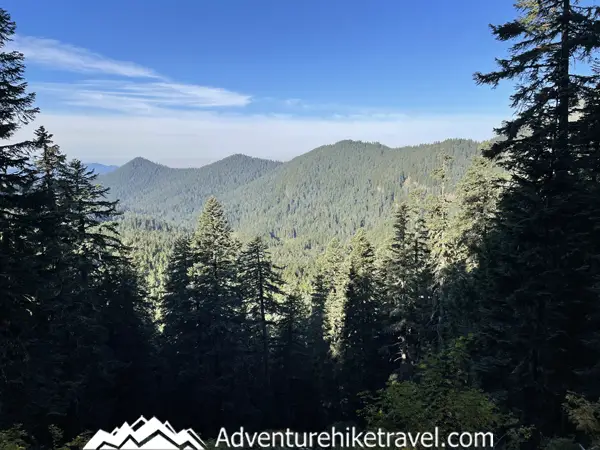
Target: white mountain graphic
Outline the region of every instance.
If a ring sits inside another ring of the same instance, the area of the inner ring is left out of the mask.
[[[83,450],[136,450],[140,449],[151,450],[206,450],[206,445],[192,429],[176,432],[168,422],[163,423],[155,417],[149,420],[141,416],[131,427],[127,422],[122,426],[111,433],[102,430],[98,431],[84,447]]]

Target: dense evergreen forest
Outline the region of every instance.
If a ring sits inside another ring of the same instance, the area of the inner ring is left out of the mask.
[[[520,0],[516,19],[491,29],[499,41],[514,41],[509,58],[499,59],[497,72],[475,74],[475,82],[491,86],[514,79],[514,118],[498,126],[497,138],[483,144],[460,139],[396,150],[377,144],[346,141],[320,148],[284,164],[237,155],[201,169],[171,169],[138,159],[100,178],[78,160],[68,160],[47,129],[40,125],[28,141],[14,142],[15,131],[34,121],[39,110],[24,78],[25,58],[4,48],[16,29],[7,11],[0,10],[0,286],[0,449],[81,449],[89,433],[154,415],[178,428],[193,428],[205,439],[215,438],[220,428],[322,430],[335,424],[409,431],[493,431],[499,448],[581,449],[600,445],[600,183],[600,75],[596,53],[600,45],[600,7],[579,5],[575,0]]]
[[[214,194],[223,205],[226,217],[238,238],[246,242],[259,235],[269,247],[275,262],[282,267],[285,282],[298,285],[307,293],[311,291],[310,280],[314,275],[315,259],[334,237],[344,243],[360,228],[364,228],[373,244],[381,247],[391,235],[394,208],[414,192],[430,193],[439,191],[439,186],[432,177],[433,172],[445,156],[448,174],[447,185],[452,191],[483,144],[471,140],[450,139],[439,143],[394,149],[379,144],[347,141],[321,147],[283,164],[237,155],[198,169],[173,169],[137,158],[111,173],[97,180],[109,190],[109,199],[120,201],[121,216],[120,229],[122,237],[132,246],[135,258],[143,262],[140,266],[152,294],[161,289],[166,281],[166,256],[172,249],[176,233],[191,233],[206,200]]]

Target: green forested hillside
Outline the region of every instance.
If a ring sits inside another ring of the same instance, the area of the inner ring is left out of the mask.
[[[129,213],[119,218],[119,230],[124,243],[131,249],[132,261],[148,292],[154,304],[159,295],[165,281],[168,259],[175,242],[180,237],[189,233],[185,228],[175,226],[171,223],[160,220],[153,217],[138,215]]]
[[[432,173],[441,163],[441,158],[444,153],[452,158],[449,168],[449,180],[454,183],[464,173],[472,157],[477,153],[480,143],[471,140],[451,139],[441,142],[401,148],[391,148],[381,144],[345,140],[332,145],[325,145],[282,165],[275,170],[252,182],[220,197],[235,229],[253,235],[269,234],[272,238],[279,239],[300,238],[303,246],[310,248],[315,244],[320,245],[334,237],[345,239],[353,235],[358,228],[374,229],[390,217],[391,207],[403,199],[416,188],[430,189],[433,185]]]
[[[229,219],[238,232],[249,235],[266,235],[276,240],[299,238],[307,248],[321,244],[333,237],[348,238],[360,227],[374,229],[388,218],[391,206],[404,198],[416,188],[430,189],[432,185],[432,171],[440,165],[442,154],[450,156],[449,181],[452,185],[465,171],[471,159],[481,144],[472,140],[452,139],[441,142],[402,148],[391,148],[378,143],[344,141],[320,147],[285,163],[280,163],[237,155],[198,169],[174,169],[153,163],[142,158],[136,158],[113,173],[100,177],[100,182],[109,189],[112,199],[119,199],[123,209],[172,221],[187,226],[193,226],[203,204],[209,196],[214,195],[223,203]]]
[[[167,225],[156,228],[156,218],[173,222],[173,226],[189,230],[195,226],[199,210],[210,195],[214,195],[223,203],[226,215],[241,239],[263,236],[273,252],[274,260],[285,268],[286,279],[306,278],[311,272],[311,261],[333,237],[345,242],[360,228],[365,228],[370,239],[381,245],[390,232],[393,206],[407,198],[413,191],[436,192],[438,181],[432,178],[433,172],[443,164],[442,157],[447,156],[447,182],[449,190],[465,172],[482,143],[463,139],[450,139],[442,142],[402,148],[391,148],[378,143],[368,143],[347,140],[317,148],[288,162],[280,164],[237,155],[199,169],[172,169],[137,158],[114,173],[100,178],[101,182],[111,189],[112,197],[121,201],[122,207],[129,210],[121,224],[121,232],[140,260],[151,291],[157,291],[164,281],[166,257],[173,245],[172,234],[162,231]],[[131,217],[132,213],[143,214],[147,218]],[[153,227],[139,228],[142,223]],[[259,170],[264,170],[264,175],[258,177]],[[236,177],[230,171],[238,170]]]
[[[154,163],[143,158],[136,158],[113,172],[99,177],[99,182],[104,186],[110,188],[110,198],[119,200],[125,209],[152,215],[168,220],[180,221],[183,217],[188,220],[198,214],[204,201],[211,195],[219,195],[243,185],[275,168],[282,163],[236,154],[215,163],[198,168],[177,169]]]

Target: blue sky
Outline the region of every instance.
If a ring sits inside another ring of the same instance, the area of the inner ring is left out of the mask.
[[[487,24],[502,22],[515,16],[511,0],[430,0],[424,3],[401,0],[105,0],[98,2],[75,0],[36,1],[32,0],[5,0],[3,5],[17,23],[18,31],[13,46],[25,53],[28,79],[43,112],[35,125],[47,125],[67,154],[89,161],[120,164],[138,155],[173,166],[199,165],[235,153],[286,160],[320,145],[343,139],[358,139],[399,146],[457,137],[481,139],[492,136],[492,128],[508,115],[509,85],[496,89],[474,85],[472,72],[494,69],[494,57],[505,55],[506,45],[494,41]]]

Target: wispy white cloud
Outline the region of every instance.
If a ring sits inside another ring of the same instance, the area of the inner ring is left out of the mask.
[[[16,35],[9,45],[9,49],[18,50],[26,56],[27,61],[46,66],[53,69],[84,73],[99,73],[129,77],[162,79],[162,76],[150,69],[131,62],[114,60],[82,48],[60,42],[56,40],[29,36]]]
[[[27,64],[39,65],[55,70],[94,75],[115,76],[119,79],[84,80],[72,83],[39,83],[33,86],[35,90],[52,97],[58,104],[125,112],[154,113],[163,108],[200,108],[233,106],[238,107],[250,104],[251,96],[238,93],[221,88],[182,83],[173,81],[151,69],[132,62],[115,60],[96,53],[55,40],[28,36],[16,36],[9,48],[22,52],[25,56]]]
[[[165,81],[142,83],[125,80],[96,80],[73,83],[38,83],[31,85],[35,91],[68,105],[124,112],[128,113],[133,112],[151,114],[157,114],[168,108],[182,109],[199,109],[230,106],[234,107],[245,106],[250,103],[252,97],[223,89],[169,82]]]
[[[73,82],[39,82],[31,84],[39,99],[49,105],[32,126],[20,131],[16,138],[30,138],[33,126],[45,125],[68,155],[85,161],[121,164],[139,155],[172,166],[196,166],[237,153],[272,159],[286,160],[319,146],[345,139],[376,141],[395,147],[410,145],[456,137],[487,139],[502,119],[501,115],[468,115],[446,114],[410,115],[390,109],[306,102],[301,99],[257,98],[225,89],[173,81],[151,69],[131,62],[114,60],[90,51],[49,39],[19,36],[11,45],[26,55],[26,63],[81,74],[80,80]],[[263,114],[251,113],[258,110],[267,111]]]

